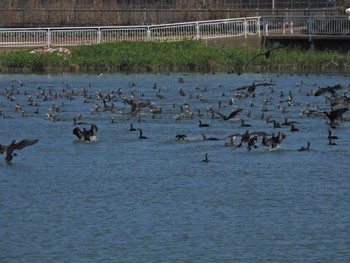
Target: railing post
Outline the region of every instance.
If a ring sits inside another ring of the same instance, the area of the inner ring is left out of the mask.
[[[307,25],[308,29],[309,39],[311,42],[312,28],[312,20],[311,16],[308,16],[307,19]]]
[[[49,48],[51,45],[51,32],[49,28],[47,31],[47,47]]]
[[[101,42],[101,30],[100,26],[97,30],[97,44],[100,44]]]
[[[200,29],[199,24],[200,23],[196,22],[196,40],[199,40],[200,38]]]
[[[260,17],[258,17],[257,25],[258,29],[258,36],[260,37],[261,36],[260,25],[261,27]]]
[[[246,39],[247,37],[247,31],[248,27],[246,18],[244,18],[244,35]]]
[[[265,17],[264,20],[264,24],[265,36],[268,36],[268,28],[269,24],[267,20],[266,19]]]
[[[147,28],[147,41],[150,41],[151,39],[151,31],[149,25]]]

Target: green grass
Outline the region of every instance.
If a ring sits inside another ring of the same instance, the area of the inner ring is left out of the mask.
[[[304,52],[297,48],[289,49],[278,49],[272,52],[271,57],[266,58],[262,55],[253,60],[252,59],[258,54],[267,50],[263,48],[256,49],[240,48],[227,49],[205,45],[200,42],[192,41],[170,42],[164,42],[160,43],[150,42],[126,42],[110,43],[95,45],[88,45],[69,48],[71,52],[71,56],[67,58],[62,57],[56,53],[44,54],[33,54],[28,50],[14,51],[0,55],[0,64],[3,68],[20,70],[26,68],[34,71],[42,71],[68,69],[76,71],[95,71],[108,70],[112,71],[125,70],[148,70],[152,71],[167,70],[184,70],[195,71],[208,70],[215,71],[248,70],[258,67],[262,67],[268,69],[277,67],[287,69],[290,67],[302,69],[308,68],[317,70],[328,63],[333,59],[339,64],[339,68],[344,69],[348,69],[350,65],[350,59],[348,55],[339,52],[331,51],[308,51]]]

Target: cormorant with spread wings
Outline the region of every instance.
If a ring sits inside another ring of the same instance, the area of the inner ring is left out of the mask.
[[[272,52],[278,49],[287,49],[287,47],[281,46],[277,46],[266,50],[266,51],[263,52],[258,54],[251,59],[248,63],[248,64],[257,58],[261,56],[265,56],[263,57],[268,58],[271,56]]]
[[[7,146],[3,145],[0,144],[0,154],[6,153],[5,161],[8,163],[12,162],[13,156],[17,156],[17,154],[13,152],[16,150],[20,150],[28,146],[30,146],[37,143],[38,141],[38,139],[34,140],[30,140],[24,139],[26,140],[21,140],[21,141],[17,143],[16,140],[13,140],[10,145]]]
[[[73,129],[73,134],[77,136],[79,140],[84,141],[92,141],[96,139],[96,137],[98,129],[96,125],[92,124],[90,130],[86,130],[85,127],[83,130],[79,130],[81,129],[77,127]]]
[[[242,111],[244,109],[236,109],[238,110],[234,110],[227,116],[219,112],[212,110],[212,112],[217,114],[225,121],[229,120],[235,117],[238,113]]]

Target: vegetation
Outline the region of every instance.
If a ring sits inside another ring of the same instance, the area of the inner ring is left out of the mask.
[[[346,54],[333,51],[303,51],[299,48],[277,49],[272,52],[270,57],[266,58],[263,53],[267,48],[254,49],[242,48],[228,49],[204,45],[197,41],[183,41],[181,42],[165,42],[161,43],[149,42],[122,42],[74,47],[70,48],[71,54],[67,57],[60,55],[56,52],[50,53],[32,53],[27,49],[10,52],[0,55],[0,65],[3,71],[29,71],[36,72],[59,71],[86,72],[123,71],[150,71],[154,72],[165,71],[196,71],[200,72],[221,71],[232,71],[279,70],[317,70],[323,68],[336,68],[340,70],[348,70],[350,66],[350,57]]]

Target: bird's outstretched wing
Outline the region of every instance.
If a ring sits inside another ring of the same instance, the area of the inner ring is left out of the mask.
[[[314,94],[314,96],[319,96],[327,92],[328,92],[328,88],[322,87],[323,88],[319,88]]]
[[[92,136],[96,136],[98,129],[96,125],[92,124],[90,129],[90,133]]]
[[[320,88],[315,92],[314,96],[319,96],[325,93],[329,92],[334,95],[335,93],[336,95],[336,90],[342,89],[342,86],[338,84],[337,85],[324,87]]]
[[[283,46],[276,46],[271,48],[270,48],[263,52],[258,54],[249,61],[247,62],[249,63],[256,59],[257,57],[261,56],[265,56],[265,58],[269,58],[271,55],[272,51],[279,49],[287,49],[287,47]]]
[[[243,110],[244,109],[238,109],[233,111],[232,111],[228,117],[225,119],[228,120],[234,118],[237,114]]]
[[[226,121],[233,118],[234,117],[241,111],[243,110],[241,109],[236,109],[238,110],[234,110],[227,116],[219,112],[213,110],[213,112],[217,114],[225,121]]]
[[[215,114],[219,115],[223,120],[224,118],[225,120],[226,116],[219,112],[212,110]]]
[[[6,150],[7,147],[3,145],[0,144],[0,154],[3,154]]]
[[[84,137],[81,130],[77,127],[73,129],[73,134],[77,136],[80,141],[83,137]]]
[[[336,117],[337,118],[343,117],[342,116],[345,112],[349,110],[349,109],[347,106],[346,108],[342,108],[336,109],[330,112],[331,115]]]
[[[244,90],[248,88],[250,86],[243,86],[239,87],[233,90],[237,91]]]
[[[25,139],[15,144],[15,148],[16,150],[20,150],[28,146],[34,145],[35,144],[39,141],[38,139],[34,140],[29,140]]]
[[[250,63],[260,56],[265,55],[266,55],[266,52],[261,52],[263,53],[260,53],[255,56],[250,60],[246,63],[248,64]]]

